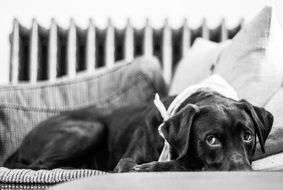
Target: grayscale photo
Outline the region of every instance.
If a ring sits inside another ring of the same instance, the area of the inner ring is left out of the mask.
[[[235,190],[283,190],[283,1],[274,0],[122,0],[10,0],[1,2],[0,11],[0,190],[96,190],[101,189],[114,190],[186,190],[190,189]]]

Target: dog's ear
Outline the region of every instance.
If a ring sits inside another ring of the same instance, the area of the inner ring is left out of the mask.
[[[260,144],[262,152],[265,153],[265,149],[264,146],[267,138],[271,130],[273,123],[273,115],[269,112],[263,108],[262,108],[255,106],[254,106],[245,100],[243,99],[239,101],[241,102],[246,106],[244,107],[246,111],[252,118],[255,124],[255,131],[258,137]]]
[[[172,148],[177,151],[178,157],[178,159],[183,157],[186,153],[188,149],[189,145],[189,140],[190,132],[194,117],[199,110],[197,106],[192,104],[188,104],[174,115],[174,116],[168,119],[161,128],[161,132]]]

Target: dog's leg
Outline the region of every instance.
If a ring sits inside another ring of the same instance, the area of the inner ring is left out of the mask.
[[[17,158],[5,164],[11,168],[17,168],[21,165],[21,168],[40,169],[67,168],[65,167],[76,168],[81,168],[104,169],[103,166],[107,163],[107,155],[103,159],[97,160],[102,152],[101,149],[106,148],[105,144],[106,138],[106,127],[100,122],[92,122],[77,120],[62,120],[59,122],[46,121],[43,126],[39,127],[36,132],[29,135],[28,137],[28,141],[24,141],[17,154]],[[47,133],[45,129],[49,127],[49,131]],[[102,166],[102,167],[93,167],[94,166]],[[30,142],[38,142],[36,143],[28,143]],[[93,163],[98,162],[100,163]]]
[[[114,170],[114,172],[130,172],[134,166],[143,163],[147,163],[154,160],[157,160],[159,155],[158,152],[154,146],[150,146],[155,142],[150,141],[152,140],[146,137],[150,136],[142,130],[136,130],[131,137],[131,139],[129,143],[128,141],[128,146],[125,152],[121,157],[121,158],[116,166]]]
[[[106,148],[105,143],[106,138],[106,133],[105,126],[99,122],[73,121],[71,125],[69,121],[69,125],[61,131],[61,135],[55,142],[54,140],[53,148],[48,148],[48,150],[44,156],[44,161],[51,165],[50,161],[57,167],[67,167],[82,168],[105,169],[102,167],[97,167],[103,165],[104,167],[107,163],[95,163],[102,153],[101,149]],[[107,158],[105,156],[104,160],[100,158],[100,162],[106,162]]]
[[[146,172],[169,171],[186,171],[187,169],[183,166],[176,160],[171,160],[173,161],[162,162],[158,162],[156,161],[139,165],[134,166],[131,170],[131,172]]]

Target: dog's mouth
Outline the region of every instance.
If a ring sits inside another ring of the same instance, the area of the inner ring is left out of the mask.
[[[225,168],[227,169],[223,168],[219,168],[221,169],[206,167],[207,166],[203,167],[200,171],[253,171],[253,169],[249,166],[242,166],[235,168]]]
[[[200,170],[201,171],[253,171],[251,164],[247,163],[239,163],[229,162],[231,163],[221,164],[207,164],[206,162]]]

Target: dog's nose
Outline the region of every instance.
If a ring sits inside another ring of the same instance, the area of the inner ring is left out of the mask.
[[[233,153],[231,157],[230,156],[229,170],[231,171],[235,171],[239,170],[244,171],[248,171],[252,170],[251,166],[249,162],[244,155],[242,155],[238,153]]]

